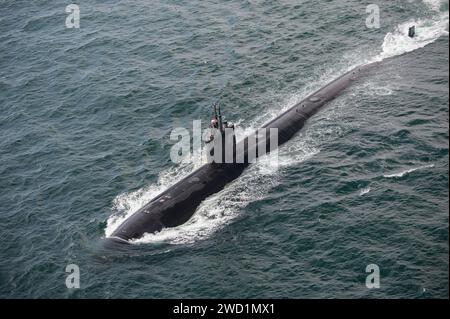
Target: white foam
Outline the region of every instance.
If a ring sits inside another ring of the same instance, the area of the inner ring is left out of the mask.
[[[371,188],[370,187],[366,187],[360,190],[360,194],[358,195],[362,196],[370,192]]]
[[[428,164],[430,165],[426,165],[413,168],[406,169],[399,172],[398,173],[388,174],[382,175],[386,178],[399,178],[404,176],[405,175],[415,171],[423,169],[430,168],[434,167],[434,164]]]
[[[416,50],[434,42],[442,36],[448,36],[449,11],[444,13],[440,13],[429,19],[412,19],[398,25],[395,30],[386,34],[382,46],[382,52],[373,58],[372,61],[379,61]],[[408,36],[408,29],[414,25],[416,26],[416,35],[412,38]]]
[[[203,201],[195,213],[187,223],[173,228],[166,228],[157,233],[151,234],[146,234],[138,239],[131,242],[136,244],[164,242],[174,244],[188,244],[208,237],[217,230],[221,229],[238,216],[240,209],[252,202],[264,198],[268,191],[278,183],[276,174],[269,175],[260,174],[258,165],[251,165],[241,177],[231,183],[222,191],[209,197]]]

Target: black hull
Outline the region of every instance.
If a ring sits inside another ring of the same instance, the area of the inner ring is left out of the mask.
[[[185,223],[194,213],[201,202],[209,196],[220,191],[229,183],[240,176],[249,163],[246,161],[242,163],[219,164],[215,163],[206,164],[195,171],[156,197],[124,221],[112,234],[110,238],[125,241],[139,238],[146,233],[152,233],[157,232],[166,227],[174,227]],[[278,128],[278,145],[282,145],[294,136],[304,125],[307,119],[320,110],[324,105],[338,96],[343,90],[352,85],[353,82],[380,63],[377,62],[358,67],[346,73],[312,94],[273,120],[262,127],[267,129]],[[243,139],[244,151],[247,156],[247,140]],[[269,130],[267,130],[267,141],[269,141]],[[269,143],[267,143],[267,152],[269,152]]]

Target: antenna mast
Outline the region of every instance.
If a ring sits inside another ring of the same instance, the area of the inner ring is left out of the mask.
[[[219,129],[222,134],[223,132],[223,124],[221,111],[220,104],[218,104],[218,115]]]

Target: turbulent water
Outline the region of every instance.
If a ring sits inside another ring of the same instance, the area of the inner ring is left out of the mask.
[[[80,2],[80,29],[67,29],[65,1],[0,0],[0,237],[0,297],[21,298],[177,298],[181,297],[398,298],[448,298],[449,215],[448,52],[448,1],[379,1],[380,28],[366,28],[366,4],[356,0],[316,1],[308,0],[252,1],[101,1],[87,0]],[[105,247],[105,239],[121,222],[156,195],[197,168],[200,162],[175,164],[170,161],[170,133],[173,128],[192,125],[192,120],[208,121],[210,106],[220,95],[225,115],[246,131],[260,126],[316,89],[355,66],[374,61],[384,61],[381,66],[347,90],[310,120],[304,129],[279,150],[279,168],[266,159],[250,167],[222,191],[205,200],[186,224],[143,237],[124,247]],[[380,267],[380,289],[366,288],[366,265],[375,264]],[[80,266],[80,289],[66,288],[67,264]],[[417,35],[413,40],[407,36],[408,27],[415,24]]]

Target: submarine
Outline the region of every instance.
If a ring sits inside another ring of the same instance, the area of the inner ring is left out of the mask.
[[[107,239],[128,244],[130,240],[140,239],[144,234],[158,232],[165,228],[176,227],[188,221],[202,201],[211,195],[220,191],[229,183],[239,177],[252,162],[249,155],[251,146],[247,136],[237,144],[233,144],[233,161],[229,163],[221,161],[214,161],[208,162],[155,197],[149,202],[126,219],[114,231]],[[278,131],[277,140],[277,146],[280,146],[289,140],[304,127],[307,120],[316,113],[325,105],[337,97],[360,78],[379,65],[381,61],[377,61],[356,67],[314,92],[298,103],[293,106],[283,113],[261,127],[265,130],[267,142],[271,139],[270,128]],[[268,143],[266,143],[266,153],[272,151]],[[244,161],[236,161],[240,157],[244,157]],[[212,147],[212,154],[216,150]]]

